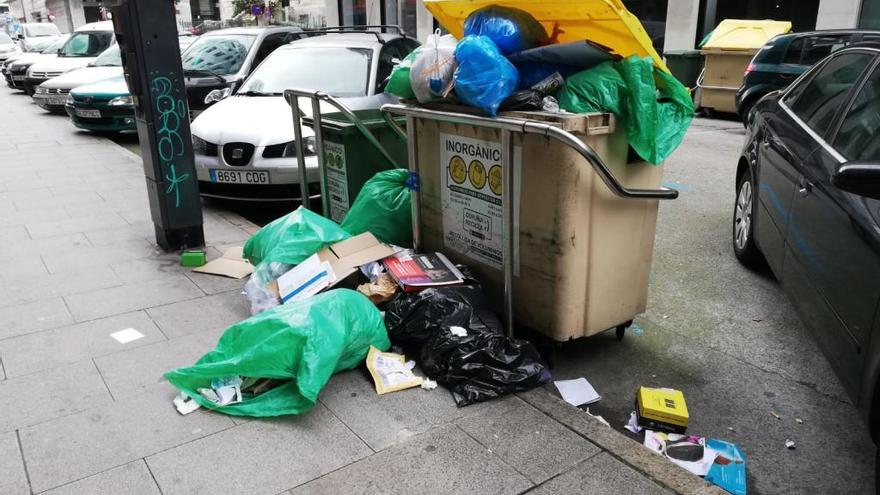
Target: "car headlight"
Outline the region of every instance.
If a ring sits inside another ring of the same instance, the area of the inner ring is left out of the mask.
[[[70,94],[68,94],[65,103],[67,105],[74,105],[74,99],[72,95]]]
[[[230,87],[226,87],[222,89],[216,89],[209,92],[204,99],[204,103],[207,105],[220,101],[226,98],[231,94],[232,90]]]
[[[193,134],[192,136],[192,140],[194,153],[205,155],[206,151],[206,141],[200,138]]]
[[[131,95],[126,95],[122,96],[115,97],[108,102],[108,106],[133,106],[133,99]]]
[[[311,156],[316,154],[316,145],[314,136],[311,136],[303,138],[304,152],[304,156]],[[291,140],[286,146],[284,152],[283,157],[297,157],[296,146],[296,142]]]

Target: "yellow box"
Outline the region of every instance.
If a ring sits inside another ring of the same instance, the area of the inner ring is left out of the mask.
[[[641,418],[650,422],[661,423],[683,428],[688,427],[689,416],[683,393],[677,390],[640,387],[637,396],[638,413]]]

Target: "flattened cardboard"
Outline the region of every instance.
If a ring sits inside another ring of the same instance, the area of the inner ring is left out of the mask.
[[[372,262],[379,261],[392,255],[396,252],[390,247],[382,243],[372,234],[367,232],[340,242],[319,251],[318,256],[320,260],[329,262],[337,278],[336,282],[330,285],[331,288],[357,271],[359,266]]]
[[[211,261],[200,267],[193,269],[194,272],[203,273],[222,276],[235,279],[241,279],[249,275],[254,271],[254,267],[246,260],[243,257],[243,247],[234,247],[229,249],[219,258]]]

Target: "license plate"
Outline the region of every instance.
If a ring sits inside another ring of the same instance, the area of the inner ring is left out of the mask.
[[[245,184],[270,184],[268,171],[235,171],[211,169],[210,174],[211,182],[218,183]]]
[[[46,99],[46,104],[49,105],[61,106],[65,105],[66,101],[66,97],[50,97]]]
[[[24,81],[26,78],[26,76],[20,75],[14,75],[11,77],[13,81]]]
[[[78,117],[89,118],[100,118],[101,114],[99,110],[93,109],[86,109],[76,108],[75,113]]]

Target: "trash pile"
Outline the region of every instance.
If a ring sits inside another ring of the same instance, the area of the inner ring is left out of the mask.
[[[642,159],[654,164],[662,163],[680,144],[693,116],[694,106],[689,91],[651,56],[616,52],[601,44],[609,34],[597,28],[592,34],[599,39],[583,39],[561,43],[558,38],[566,32],[555,22],[551,33],[528,12],[516,8],[491,5],[470,13],[460,27],[463,37],[458,41],[451,35],[441,36],[439,30],[394,69],[385,90],[390,94],[422,104],[446,103],[470,106],[491,117],[505,111],[587,112],[610,112],[623,122],[631,146]],[[460,26],[443,25],[451,31]]]

